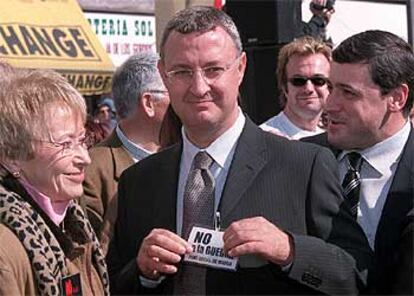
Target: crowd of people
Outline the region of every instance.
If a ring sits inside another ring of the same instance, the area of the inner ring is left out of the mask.
[[[0,60],[0,295],[120,295],[175,294],[180,295],[241,294],[350,294],[413,294],[414,188],[414,133],[412,124],[414,88],[414,54],[410,44],[390,32],[372,30],[352,35],[333,50],[325,41],[308,36],[301,37],[282,47],[278,58],[277,81],[284,107],[282,112],[259,127],[251,121],[238,104],[239,89],[248,63],[236,25],[225,12],[211,7],[195,6],[178,12],[167,24],[162,36],[159,56],[151,51],[133,55],[113,75],[112,99],[100,100],[95,117],[88,117],[84,99],[63,77],[53,71],[16,69]]]

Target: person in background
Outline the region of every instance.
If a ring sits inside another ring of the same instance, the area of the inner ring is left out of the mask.
[[[92,164],[87,168],[84,185],[85,191],[83,198],[89,218],[100,240],[105,253],[112,233],[112,227],[117,215],[116,196],[118,181],[122,173],[126,168],[160,149],[159,137],[161,125],[169,103],[169,97],[157,68],[158,54],[149,51],[141,53],[132,56],[117,69],[113,77],[112,88],[112,93],[119,118],[119,122],[112,134],[104,141],[90,150]]]
[[[133,165],[122,173],[118,189],[118,217],[107,257],[111,281],[111,291],[115,294],[173,294],[177,295],[256,294],[356,294],[364,285],[364,273],[369,266],[371,253],[361,229],[346,209],[342,209],[341,189],[336,174],[337,166],[333,155],[325,148],[277,137],[261,130],[238,107],[238,96],[247,61],[236,26],[228,15],[211,7],[196,6],[179,11],[167,24],[161,42],[161,58],[158,67],[171,98],[171,105],[183,124],[182,141]],[[202,227],[201,234],[206,234],[205,247],[219,254],[217,263],[226,257],[239,259],[234,270],[224,270],[212,265],[202,266],[185,261],[183,257],[194,249],[188,234],[196,234],[194,226]],[[217,245],[208,244],[210,235],[217,237]]]
[[[181,141],[182,137],[181,133],[182,125],[181,121],[170,105],[168,108],[161,126],[159,138],[160,144],[160,149],[165,149]]]
[[[280,50],[278,58],[277,75],[277,81],[281,94],[280,99],[283,109],[280,113],[266,121],[260,127],[267,131],[272,131],[277,134],[293,139],[297,139],[325,132],[320,126],[323,109],[326,99],[329,94],[329,77],[331,54],[331,48],[321,41],[309,36],[305,36],[297,39],[286,45]]]
[[[381,295],[393,293],[397,275],[401,277],[400,269],[401,265],[397,258],[405,258],[402,254],[397,255],[400,240],[408,213],[413,210],[414,196],[414,131],[409,119],[409,113],[413,106],[414,90],[414,55],[411,46],[401,38],[391,33],[378,30],[370,30],[352,36],[342,42],[333,52],[333,61],[331,67],[330,79],[333,87],[325,108],[328,120],[327,133],[302,140],[329,146],[336,155],[339,162],[339,173],[344,189],[347,204],[351,208],[354,217],[363,229],[371,247],[374,251],[375,265],[369,276],[369,285],[372,293]],[[408,272],[403,278],[414,278],[412,262],[405,262],[412,267],[403,269]],[[412,289],[409,294],[414,294]]]
[[[105,138],[110,134],[116,126],[117,123],[116,118],[116,110],[113,99],[109,98],[103,98],[98,102],[96,111],[95,116],[95,122],[99,123],[104,128],[105,132]]]
[[[0,295],[68,295],[74,291],[84,295],[109,295],[109,282],[104,257],[95,234],[82,209],[74,200],[83,194],[82,184],[86,166],[91,163],[85,144],[85,131],[86,107],[83,97],[59,74],[49,71],[28,71],[18,70],[7,84],[7,91],[0,95],[0,291]]]
[[[333,46],[333,41],[331,37],[328,37],[327,31],[327,27],[330,21],[332,16],[335,12],[335,0],[312,0],[310,4],[310,10],[313,14],[311,19],[306,23],[302,23],[302,34],[305,36],[311,36],[324,42],[332,48]]]
[[[86,141],[88,150],[95,146],[99,143],[103,141],[107,136],[107,132],[103,125],[95,120],[94,120],[92,116],[88,115],[87,118],[85,125],[86,133]]]

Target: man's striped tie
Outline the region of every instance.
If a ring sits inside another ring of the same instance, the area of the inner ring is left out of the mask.
[[[347,154],[348,160],[348,170],[344,178],[342,185],[344,192],[345,200],[348,204],[351,210],[352,215],[356,219],[357,217],[359,200],[360,188],[360,183],[361,185],[359,170],[361,166],[361,155],[356,152],[351,152]]]

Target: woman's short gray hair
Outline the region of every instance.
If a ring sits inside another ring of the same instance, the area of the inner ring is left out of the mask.
[[[0,97],[0,159],[17,160],[28,160],[32,158],[34,154],[34,150],[33,139],[41,138],[49,134],[49,129],[47,116],[50,116],[50,108],[57,105],[67,109],[72,112],[81,116],[83,121],[86,122],[86,105],[84,99],[65,78],[55,72],[47,70],[16,70],[12,78],[8,84],[8,90],[3,93]]]
[[[240,55],[242,51],[242,44],[238,30],[234,22],[229,15],[220,10],[206,6],[194,6],[187,8],[180,11],[168,22],[164,30],[161,41],[160,50],[161,59],[164,59],[164,47],[169,36],[173,30],[182,34],[187,34],[195,32],[206,32],[212,30],[217,27],[220,27],[226,31],[234,42],[235,47]]]

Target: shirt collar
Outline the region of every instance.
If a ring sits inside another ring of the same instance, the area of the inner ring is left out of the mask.
[[[372,167],[376,170],[383,175],[387,172],[392,164],[399,160],[401,155],[409,136],[411,125],[408,120],[404,127],[396,133],[390,137],[372,146],[357,152],[360,153],[364,160]],[[348,152],[352,151],[343,151],[338,158],[340,162]]]
[[[188,139],[185,132],[184,127],[182,128],[183,146],[183,154],[186,159],[193,159],[196,154],[200,151],[206,151],[221,168],[225,168],[227,159],[233,148],[236,144],[238,139],[242,132],[245,122],[245,117],[239,107],[239,113],[237,118],[235,122],[232,126],[205,149],[201,149],[192,144]]]
[[[135,161],[142,159],[153,153],[151,152],[146,150],[130,140],[127,137],[122,131],[119,124],[116,127],[115,131],[122,144],[131,156]]]
[[[54,223],[58,226],[64,220],[66,213],[68,207],[71,201],[72,200],[64,201],[57,201],[53,202],[52,199],[41,192],[33,186],[26,180],[24,178],[20,178],[19,180],[21,184],[32,198],[37,204]]]

